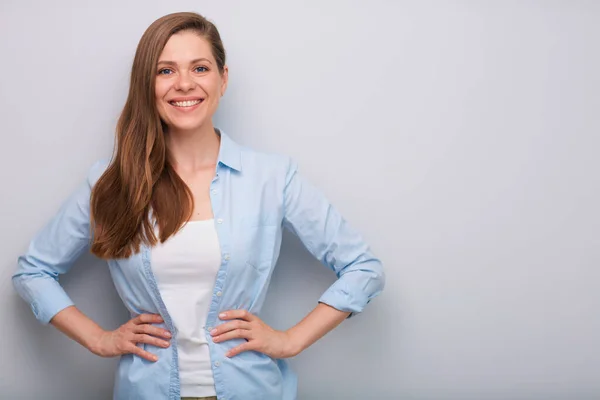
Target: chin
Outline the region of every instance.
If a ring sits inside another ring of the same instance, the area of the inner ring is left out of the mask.
[[[204,124],[206,122],[203,120],[199,121],[171,121],[171,122],[168,126],[172,129],[182,131],[191,131],[200,129]]]

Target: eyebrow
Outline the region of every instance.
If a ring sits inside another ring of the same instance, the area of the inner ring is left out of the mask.
[[[211,64],[213,63],[208,59],[206,58],[199,58],[191,61],[190,64],[193,64],[201,62],[201,61],[205,61]],[[159,61],[158,64],[163,64],[175,66],[177,63],[173,61],[165,60],[161,60],[163,61]]]

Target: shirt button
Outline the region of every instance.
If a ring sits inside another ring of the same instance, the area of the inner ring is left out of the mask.
[[[215,294],[219,297],[222,296],[222,292],[220,291],[219,291]]]
[[[220,362],[218,361],[216,361],[214,365],[217,367],[221,366],[220,365]]]
[[[229,260],[230,258],[230,256],[227,252],[225,255],[224,253],[224,258],[225,260]]]
[[[217,192],[216,188],[215,190],[214,188],[212,191],[212,194],[216,194]]]
[[[220,224],[222,224],[223,220],[224,219],[219,218],[218,220],[217,218],[217,223]]]
[[[212,327],[208,327],[207,329],[209,332],[212,331],[213,328]]]

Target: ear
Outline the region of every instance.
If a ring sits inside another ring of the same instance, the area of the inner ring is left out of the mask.
[[[228,82],[228,67],[226,64],[223,69],[223,73],[221,75],[222,79],[221,92],[221,96],[223,96],[224,95],[227,88]]]

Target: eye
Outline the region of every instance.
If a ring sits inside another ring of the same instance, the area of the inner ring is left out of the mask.
[[[168,68],[165,68],[158,71],[159,76],[160,75],[168,75],[172,73],[173,72],[172,70]]]
[[[195,68],[195,71],[200,73],[205,72],[209,71],[208,70],[206,67],[202,66],[199,66]]]

